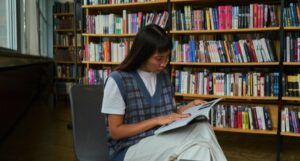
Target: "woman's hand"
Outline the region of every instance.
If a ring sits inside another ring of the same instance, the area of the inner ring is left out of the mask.
[[[157,124],[160,125],[164,125],[180,119],[185,118],[190,116],[190,114],[183,114],[173,113],[168,115],[157,117],[156,120]]]
[[[190,102],[192,104],[191,107],[199,105],[205,103],[206,101],[199,99],[195,99],[194,101]]]
[[[188,109],[195,106],[205,103],[206,101],[200,99],[196,99],[192,101],[186,105],[181,107],[177,110],[178,113],[182,113]]]

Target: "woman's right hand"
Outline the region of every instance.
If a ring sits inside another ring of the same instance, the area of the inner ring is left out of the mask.
[[[185,118],[190,116],[190,114],[183,114],[173,113],[168,115],[162,116],[160,116],[156,118],[156,121],[158,125],[164,125],[180,119]]]

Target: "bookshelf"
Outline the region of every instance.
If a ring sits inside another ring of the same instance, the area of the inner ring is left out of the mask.
[[[160,16],[159,24],[163,26],[167,26],[166,18],[168,13],[167,10],[167,0],[151,0],[150,1],[114,4],[93,4],[87,1],[81,6],[85,13],[86,20],[84,33],[81,35],[84,37],[85,51],[82,63],[85,67],[84,82],[90,84],[97,83],[97,77],[102,76],[105,78],[109,75],[110,71],[122,61],[128,53],[129,50],[138,29],[143,28],[148,23],[152,23],[141,20],[149,16]],[[104,19],[108,21],[108,24],[101,25],[100,21]],[[133,21],[138,21],[139,18],[139,24],[134,24]],[[88,22],[95,22],[95,26],[92,25]],[[130,18],[133,22],[126,21]],[[100,53],[99,55],[94,53]],[[95,78],[95,81],[91,80]]]
[[[280,136],[287,136],[300,137],[300,133],[286,132],[281,132],[281,119],[282,110],[293,102],[300,102],[300,96],[291,96],[285,95],[287,79],[278,79],[285,77],[287,73],[299,67],[300,62],[287,62],[284,58],[286,54],[285,46],[286,40],[285,36],[290,32],[300,32],[300,27],[290,26],[285,26],[285,18],[283,13],[281,12],[288,3],[284,0],[279,1],[257,2],[258,8],[265,5],[271,15],[276,17],[267,17],[268,21],[263,21],[264,17],[258,22],[253,18],[252,26],[249,24],[251,19],[243,18],[249,20],[242,24],[231,24],[224,27],[215,26],[196,28],[192,22],[184,28],[179,19],[180,28],[178,24],[176,15],[176,11],[180,11],[183,16],[194,10],[200,10],[194,14],[198,15],[208,9],[208,15],[214,12],[209,9],[220,6],[231,6],[233,11],[233,7],[246,6],[255,8],[251,1],[241,1],[232,3],[231,1],[201,0],[172,0],[168,1],[143,2],[120,4],[85,4],[81,6],[85,13],[86,17],[96,15],[100,12],[106,14],[112,13],[118,15],[122,15],[124,10],[135,13],[140,11],[147,12],[154,7],[160,10],[167,10],[169,14],[169,22],[165,28],[173,40],[181,40],[185,43],[177,43],[183,46],[190,40],[198,41],[203,39],[204,43],[212,43],[212,49],[215,45],[222,44],[227,44],[231,46],[243,44],[245,48],[250,49],[251,45],[248,40],[259,40],[258,42],[266,44],[265,48],[256,46],[253,42],[254,49],[251,52],[258,55],[249,55],[245,57],[233,59],[229,61],[230,55],[224,59],[218,58],[214,60],[209,57],[210,61],[204,60],[192,61],[188,59],[177,60],[175,55],[169,62],[171,78],[176,87],[176,71],[193,71],[200,72],[207,68],[213,72],[220,72],[227,73],[240,71],[242,73],[261,71],[260,78],[267,79],[264,73],[277,73],[276,76],[276,83],[272,83],[269,89],[273,91],[276,86],[276,94],[262,95],[247,95],[240,96],[236,95],[228,96],[213,94],[200,94],[196,92],[190,93],[181,93],[177,91],[175,95],[176,100],[183,101],[197,98],[204,99],[210,99],[223,97],[225,103],[239,102],[239,104],[253,104],[268,103],[268,105],[261,105],[269,111],[272,129],[266,130],[253,130],[238,128],[226,128],[214,127],[215,132],[216,131],[252,134],[273,135],[278,136],[277,151],[277,160],[280,156]],[[99,40],[130,39],[134,38],[135,34],[130,32],[116,33],[108,33],[87,32],[87,28],[83,30],[84,43],[86,51],[90,43],[99,43]],[[112,69],[121,62],[100,60],[96,61],[86,57],[81,63],[85,65],[85,79],[89,84],[89,69],[93,68],[104,70],[104,76],[107,77]],[[228,53],[234,55],[234,51],[229,51],[223,50],[224,55]],[[193,15],[185,17],[185,22],[192,19]],[[245,9],[243,12],[250,16],[252,12]],[[256,51],[255,48],[260,48],[263,52]],[[190,9],[185,10],[185,6],[191,6]],[[243,50],[236,53],[243,54]],[[269,53],[269,55],[262,55],[262,53]],[[234,36],[231,40],[228,35]],[[183,47],[174,48],[182,50]],[[211,21],[211,25],[217,22]],[[225,8],[225,10],[230,10],[230,8]],[[207,20],[203,25],[207,25]],[[266,80],[257,80],[261,82]],[[244,77],[240,80],[244,81]],[[271,78],[272,82],[275,78]],[[251,58],[256,56],[256,59]],[[248,84],[245,84],[246,88]]]
[[[66,3],[59,2],[55,2],[53,9],[53,32],[54,30],[53,37],[53,48],[54,54],[53,52],[54,60],[56,65],[55,90],[55,97],[56,101],[61,97],[67,100],[70,87],[76,82],[78,81],[78,76],[79,66],[80,62],[78,58],[79,57],[78,52],[81,47],[81,35],[79,34],[81,31],[80,25],[81,19],[78,15],[80,14],[78,4],[73,2],[64,2]]]

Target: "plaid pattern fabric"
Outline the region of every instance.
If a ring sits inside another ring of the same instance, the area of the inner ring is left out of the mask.
[[[173,98],[174,94],[171,82],[167,73],[165,72],[160,72],[157,76],[157,84],[155,94],[151,97],[143,87],[143,82],[137,78],[137,72],[114,72],[110,75],[116,82],[121,92],[123,98],[125,102],[126,106],[124,118],[124,124],[132,124],[140,122],[151,118],[169,114],[175,111],[176,107],[173,106]],[[110,152],[111,157],[121,150],[135,144],[145,137],[153,135],[157,127],[134,136],[124,139],[118,140],[114,140],[110,137],[108,137],[108,140]]]

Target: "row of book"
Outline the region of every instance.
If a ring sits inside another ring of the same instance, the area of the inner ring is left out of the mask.
[[[287,62],[300,62],[300,35],[299,37],[298,33],[294,34],[290,33],[286,33],[286,44],[285,42],[286,47],[284,48],[285,50],[284,60]]]
[[[75,79],[76,73],[76,66],[74,65],[68,65],[64,64],[62,65],[58,65],[57,64],[56,69],[57,78],[72,79]],[[78,69],[81,67],[77,67]]]
[[[54,59],[56,61],[70,61],[70,62],[75,60],[75,55],[73,50],[63,49],[57,49],[55,50]]]
[[[182,71],[177,69],[175,72],[175,91],[182,94],[193,94],[208,95],[231,96],[278,96],[279,90],[279,73],[268,73],[250,72],[246,73],[228,72],[211,72],[205,69],[203,72],[194,72],[188,69]]]
[[[174,47],[172,52],[172,56],[171,60],[177,62],[220,62],[224,63],[227,62],[232,63],[232,62],[236,63],[251,62],[273,62],[277,60],[276,55],[274,51],[272,42],[269,39],[263,38],[259,39],[255,39],[251,40],[252,39],[234,41],[218,40],[212,40],[208,41],[191,39],[186,42],[179,40],[173,40]]]
[[[84,5],[91,5],[106,4],[120,4],[129,3],[144,2],[149,2],[162,1],[164,0],[85,0],[83,1]]]
[[[72,2],[67,2],[63,3],[59,2],[55,2],[53,8],[53,13],[72,13],[74,10],[74,3]]]
[[[290,108],[286,107],[281,112],[281,132],[287,132],[300,133],[300,111],[298,109],[294,108]]]
[[[300,96],[300,74],[289,74],[287,75],[286,76],[286,82],[285,86],[286,90],[285,95],[288,96]]]
[[[96,69],[90,68],[85,75],[86,76],[88,80],[88,84],[93,85],[93,84],[97,84],[101,83],[107,79],[109,75],[112,71],[112,69],[110,68]]]
[[[77,46],[81,46],[81,34],[76,34],[76,38],[72,33],[61,34],[55,33],[54,36],[54,45],[59,46],[75,46],[75,40],[77,44]]]
[[[60,19],[56,18],[55,17],[53,24],[54,22],[54,29],[72,29],[73,27],[73,17],[64,17]]]
[[[277,5],[259,4],[251,4],[247,6],[237,6],[227,5],[201,9],[197,8],[193,8],[190,5],[186,6],[185,5],[183,10],[172,10],[172,30],[216,30],[228,29],[251,28],[260,28],[265,27],[278,26],[278,20],[277,13],[278,7]]]
[[[237,128],[241,129],[258,130],[272,130],[272,123],[269,110],[267,107],[257,106],[246,106],[224,105],[220,104],[215,106],[215,108],[212,108],[210,112],[210,122],[214,127],[223,128]]]
[[[162,27],[163,28],[165,28],[169,16],[167,11],[157,12],[149,12],[145,13],[141,12],[133,13],[127,13],[127,11],[123,9],[122,15],[110,14],[88,15],[86,17],[86,23],[87,33],[98,34],[119,34],[132,33],[136,33],[140,30],[139,29],[149,24],[156,24]]]
[[[84,46],[85,49],[84,58],[85,61],[104,62],[119,62],[123,61],[128,54],[130,48],[133,42],[131,39],[122,39],[115,41],[108,39],[104,39],[98,43],[94,43],[92,42]]]
[[[300,13],[299,4],[297,3],[288,3],[290,4],[286,7],[284,7],[283,14],[283,18],[284,16],[283,22],[284,26],[299,26],[300,24],[299,25],[300,19]]]

